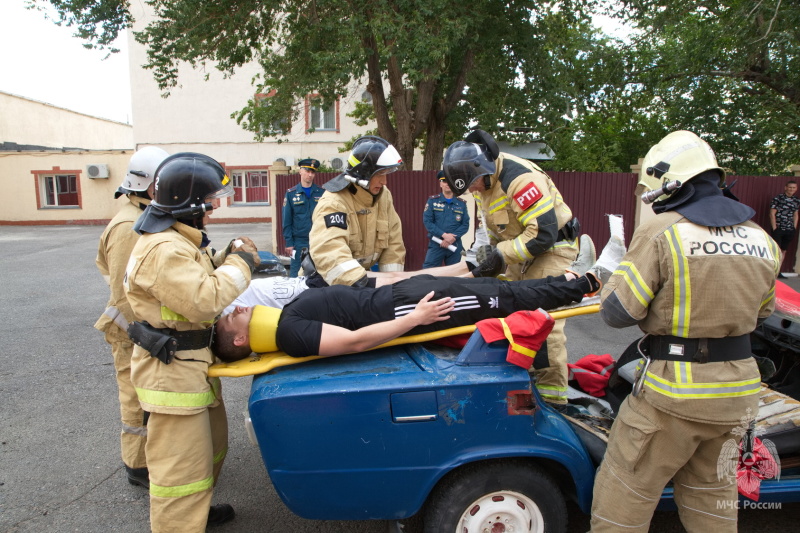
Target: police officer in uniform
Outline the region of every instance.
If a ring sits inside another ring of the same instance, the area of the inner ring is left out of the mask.
[[[455,195],[459,196],[468,190],[473,193],[478,208],[482,211],[491,243],[495,245],[509,266],[507,273],[510,280],[534,279],[563,274],[578,255],[578,224],[552,180],[536,164],[509,154],[500,152],[494,139],[483,130],[474,130],[464,140],[454,143],[446,150],[443,167],[448,184]],[[558,408],[567,404],[566,394],[568,381],[566,339],[564,332],[564,321],[559,319],[533,364],[537,388],[542,398]]]
[[[313,213],[313,222],[310,234],[310,255],[317,272],[309,276],[308,285],[313,286],[337,285],[374,286],[376,277],[367,277],[367,270],[377,264],[381,272],[404,271],[405,249],[402,238],[402,224],[393,204],[392,195],[386,187],[386,175],[398,169],[403,164],[399,154],[391,144],[379,137],[365,135],[354,142],[345,172],[322,186],[326,190]]]
[[[167,158],[157,170],[154,199],[134,225],[134,230],[141,235],[133,249],[126,271],[125,291],[137,321],[130,325],[129,334],[136,345],[133,353],[131,378],[143,408],[150,412],[146,451],[150,480],[150,519],[153,532],[203,532],[207,526],[233,519],[233,508],[226,504],[211,506],[212,491],[227,452],[227,422],[219,378],[208,378],[208,367],[216,362],[209,348],[215,318],[247,287],[259,258],[255,247],[248,243],[230,245],[220,265],[216,270],[208,251],[208,238],[203,230],[209,213],[220,204],[218,198],[233,195],[233,189],[224,169],[210,157],[192,153],[178,153]]]
[[[131,230],[135,222],[152,199],[155,172],[160,163],[170,155],[159,147],[149,146],[140,149],[131,156],[125,178],[115,194],[115,199],[126,195],[126,202],[109,223],[100,238],[96,262],[97,267],[109,285],[110,296],[106,309],[93,327],[105,333],[105,339],[111,346],[117,382],[122,426],[121,437],[121,453],[128,481],[132,484],[148,488],[149,484],[145,450],[147,435],[146,421],[147,415],[142,409],[130,378],[130,370],[133,345],[127,333],[128,325],[134,321],[134,316],[123,290],[123,280],[129,257],[139,235]]]
[[[443,171],[439,171],[437,176],[442,192],[428,198],[423,214],[423,221],[428,233],[429,242],[423,269],[443,265],[451,265],[460,262],[463,249],[461,238],[469,229],[469,216],[466,202],[460,198],[456,198],[446,181]],[[449,249],[450,246],[456,247],[454,251]],[[438,244],[433,237],[441,240]]]
[[[290,277],[297,277],[301,264],[301,249],[309,247],[309,234],[312,222],[312,214],[325,190],[313,183],[314,177],[321,163],[315,159],[304,159],[299,162],[300,170],[300,182],[294,187],[287,190],[284,200],[282,213],[283,235],[286,245],[286,252],[291,257],[290,272]]]
[[[613,424],[606,453],[595,481],[591,523],[592,531],[646,532],[664,486],[672,479],[680,518],[687,531],[737,531],[737,480],[717,474],[724,444],[734,438],[732,431],[747,417],[757,415],[761,376],[751,353],[749,336],[759,321],[773,313],[775,281],[780,262],[780,250],[766,232],[751,220],[754,210],[723,195],[721,188],[725,176],[708,144],[689,131],[677,131],[666,136],[646,154],[639,180],[656,192],[662,188],[661,180],[682,182],[679,190],[652,205],[657,216],[641,224],[633,236],[629,250],[601,294],[601,317],[612,327],[638,326],[646,334],[641,344],[643,355],[633,393],[624,401]]]

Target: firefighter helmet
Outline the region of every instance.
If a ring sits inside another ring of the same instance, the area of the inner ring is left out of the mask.
[[[163,161],[156,171],[154,199],[135,223],[133,228],[136,233],[158,233],[170,227],[177,221],[199,229],[203,229],[205,213],[214,209],[211,200],[233,195],[233,187],[224,169],[217,161],[203,154],[184,152],[171,155]]]
[[[364,180],[368,182],[373,175],[381,171],[393,172],[401,166],[403,161],[396,149],[384,139],[376,136],[364,136],[355,141],[348,159],[346,174],[359,180]]]
[[[154,179],[157,167],[170,155],[164,150],[154,146],[146,146],[136,151],[132,156],[128,165],[127,173],[122,183],[121,187],[129,191],[146,191]]]
[[[717,171],[720,177],[719,183],[720,187],[725,183],[725,172],[718,164],[715,154],[709,145],[697,135],[689,131],[681,130],[670,133],[650,149],[645,157],[640,170],[639,184],[651,190],[656,190],[662,187],[665,182],[677,180],[684,183],[704,172],[712,170]]]
[[[447,183],[456,196],[462,195],[475,180],[483,176],[495,174],[496,166],[493,158],[483,150],[480,144],[463,141],[457,141],[449,146],[444,156],[443,169]]]
[[[221,198],[233,195],[234,191],[231,182],[224,169],[219,163],[210,157],[202,154],[184,152],[175,154],[165,159],[156,171],[155,197],[152,204],[159,209],[173,215],[176,219],[185,218],[195,218],[210,209],[205,204],[215,198]]]

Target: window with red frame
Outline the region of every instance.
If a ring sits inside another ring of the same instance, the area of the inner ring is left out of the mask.
[[[234,203],[270,203],[269,184],[269,175],[266,169],[238,169],[230,171],[234,189]]]
[[[323,107],[317,96],[309,96],[306,100],[306,128],[308,132],[319,131],[339,131],[339,104],[338,100],[333,104],[327,107]]]
[[[66,174],[44,175],[39,174],[38,178],[40,195],[40,207],[54,207],[79,206],[79,197],[77,181],[77,176],[73,174]]]

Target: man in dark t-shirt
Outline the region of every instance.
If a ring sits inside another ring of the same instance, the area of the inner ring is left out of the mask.
[[[334,286],[306,291],[282,310],[275,310],[269,320],[254,322],[255,327],[273,329],[275,347],[294,357],[314,355],[330,356],[367,350],[402,335],[424,333],[471,324],[483,319],[505,317],[518,310],[552,309],[580,301],[584,295],[597,293],[601,285],[597,274],[591,270],[581,277],[571,272],[561,276],[511,282],[490,278],[446,278],[421,275],[381,288]],[[272,312],[272,308],[240,307],[217,322],[213,349],[218,357],[227,362],[242,359],[250,354],[251,319],[255,308]]]
[[[798,209],[800,209],[800,199],[794,196],[798,187],[796,181],[790,181],[786,183],[784,193],[773,198],[770,204],[770,220],[773,239],[777,242],[781,250],[785,252],[793,240],[798,223]]]
[[[233,362],[248,357],[253,349],[263,353],[281,350],[292,357],[331,356],[366,351],[405,334],[420,334],[472,324],[487,318],[502,318],[520,310],[552,309],[580,301],[583,297],[596,294],[618,266],[625,252],[625,244],[619,236],[613,235],[593,266],[594,252],[574,263],[562,276],[516,281],[504,281],[491,277],[469,278],[436,277],[427,274],[419,275],[380,288],[341,286],[332,286],[305,291],[282,309],[263,306],[246,307],[240,306],[217,321],[211,349],[223,362]]]

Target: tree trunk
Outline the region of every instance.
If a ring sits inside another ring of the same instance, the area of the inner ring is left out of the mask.
[[[414,149],[413,124],[408,116],[402,118],[396,114],[396,129],[397,133],[394,145],[403,160],[404,164],[403,170],[413,170]]]
[[[423,163],[423,170],[440,170],[442,165],[444,149],[444,139],[446,131],[446,125],[441,102],[433,106],[430,118],[428,124]]]

